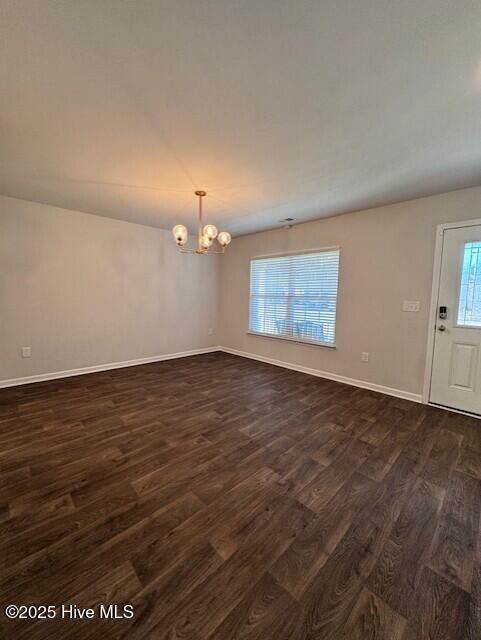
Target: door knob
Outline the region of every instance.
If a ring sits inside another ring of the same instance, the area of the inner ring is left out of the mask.
[[[438,328],[439,331],[442,332],[446,331],[446,326],[444,325],[439,325]]]

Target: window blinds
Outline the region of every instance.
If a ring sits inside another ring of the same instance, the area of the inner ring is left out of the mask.
[[[250,313],[249,328],[251,332],[278,337],[322,344],[335,345],[336,308],[337,298],[339,262],[339,249],[301,254],[296,254],[270,258],[260,258],[251,260],[250,283]]]

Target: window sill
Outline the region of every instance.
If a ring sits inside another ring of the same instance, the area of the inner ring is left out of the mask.
[[[333,349],[336,349],[336,343],[329,343],[313,341],[300,338],[294,338],[263,333],[259,332],[252,331],[248,331],[247,334],[250,335],[270,338],[292,342],[316,346],[321,347],[325,347]]]

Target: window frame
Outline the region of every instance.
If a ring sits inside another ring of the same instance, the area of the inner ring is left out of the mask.
[[[250,335],[303,344],[324,348],[337,349],[337,324],[340,280],[341,258],[341,247],[337,245],[276,253],[251,256],[249,260],[249,274],[248,279],[249,291],[248,296],[249,300],[248,307],[248,327],[247,334]],[[250,320],[251,298],[250,292],[251,288],[251,263],[256,260],[304,255],[308,254],[317,253],[329,252],[336,251],[339,253],[338,267],[338,274],[336,296],[336,308],[334,320],[335,332],[335,342],[326,342],[316,341],[294,337],[277,335],[255,331],[250,329]]]

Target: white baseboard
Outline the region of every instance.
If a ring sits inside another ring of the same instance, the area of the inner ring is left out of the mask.
[[[362,388],[400,398],[420,403],[422,402],[422,395],[348,377],[324,371],[293,364],[222,346],[210,347],[144,358],[112,363],[108,363],[68,370],[47,373],[3,380],[0,380],[0,388],[4,388],[63,378],[140,365],[220,351],[247,358],[256,360],[284,368]]]
[[[222,346],[218,348],[224,352],[239,356],[256,360],[277,366],[297,371],[303,373],[335,381],[388,395],[415,402],[422,403],[422,395],[381,385],[336,374],[333,373],[289,363],[226,347]]]
[[[157,356],[97,365],[68,370],[53,372],[22,377],[3,380],[0,380],[0,388],[4,388],[69,377],[122,368],[146,364],[173,359],[209,353],[219,351],[221,347],[216,346],[205,348],[197,349],[175,353],[159,355]]]

